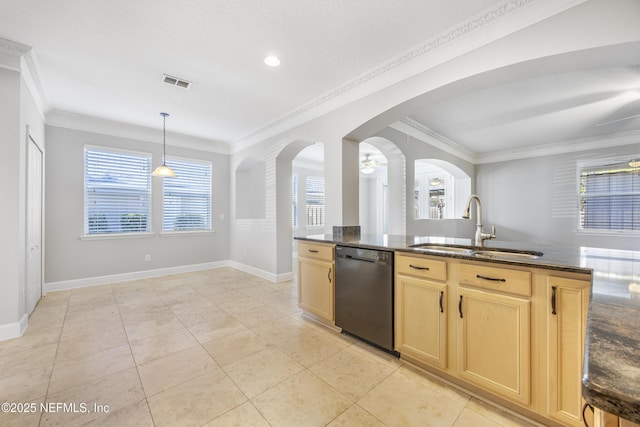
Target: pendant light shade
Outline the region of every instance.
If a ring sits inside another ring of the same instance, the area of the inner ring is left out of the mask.
[[[165,128],[166,124],[166,118],[169,114],[163,112],[159,114],[163,117],[163,150],[162,165],[158,167],[152,172],[152,176],[159,177],[175,177],[176,175],[174,171],[166,165],[166,132]]]

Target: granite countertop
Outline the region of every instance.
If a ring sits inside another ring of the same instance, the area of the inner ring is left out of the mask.
[[[563,247],[499,241],[486,242],[486,248],[501,248],[518,251],[539,251],[544,254],[536,259],[511,260],[478,258],[464,254],[428,252],[429,256],[441,256],[505,264],[520,265],[555,270],[592,273],[592,286],[588,317],[583,370],[583,395],[586,401],[596,407],[634,422],[640,423],[640,251],[636,251],[583,247]],[[444,245],[471,246],[471,239],[420,236],[384,235],[363,235],[356,237],[325,235],[301,237],[296,239],[330,243],[361,248],[428,254],[425,250],[414,249],[412,245],[426,243]]]

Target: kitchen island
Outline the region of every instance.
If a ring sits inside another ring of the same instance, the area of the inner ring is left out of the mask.
[[[585,247],[573,248],[544,245],[533,245],[511,242],[492,241],[487,247],[521,251],[538,251],[544,254],[537,259],[484,259],[480,261],[505,265],[517,265],[566,272],[589,273],[592,281],[585,341],[582,393],[587,403],[607,412],[634,422],[640,422],[640,251],[632,251]],[[414,253],[476,261],[481,260],[466,253],[448,253],[412,247],[421,244],[471,246],[471,240],[456,238],[379,235],[362,235],[358,237],[346,237],[327,234],[303,237],[297,239],[374,249],[383,249],[398,252]]]

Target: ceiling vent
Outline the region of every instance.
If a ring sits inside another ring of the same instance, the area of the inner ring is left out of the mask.
[[[163,82],[168,84],[174,86],[180,87],[185,89],[189,89],[192,83],[183,79],[178,78],[164,74],[162,78]]]

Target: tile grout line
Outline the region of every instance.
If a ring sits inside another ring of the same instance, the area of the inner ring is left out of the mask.
[[[56,351],[53,360],[46,391],[44,396],[43,403],[46,403],[49,395],[49,390],[55,367],[57,359],[62,333],[64,329],[69,308],[70,298],[71,300],[72,291],[69,292],[69,297],[66,304],[65,315],[64,314],[62,325],[59,332],[58,339],[56,343]],[[38,427],[42,424],[43,412],[39,410]]]
[[[131,344],[128,333],[124,324],[124,320],[120,309],[120,305],[115,297],[114,293],[114,298],[122,326],[127,342],[134,364],[140,385],[142,389],[144,396],[144,400],[152,422],[155,427],[156,423],[148,401],[148,397],[143,384],[135,357],[132,349]],[[113,287],[112,290],[113,293]]]

